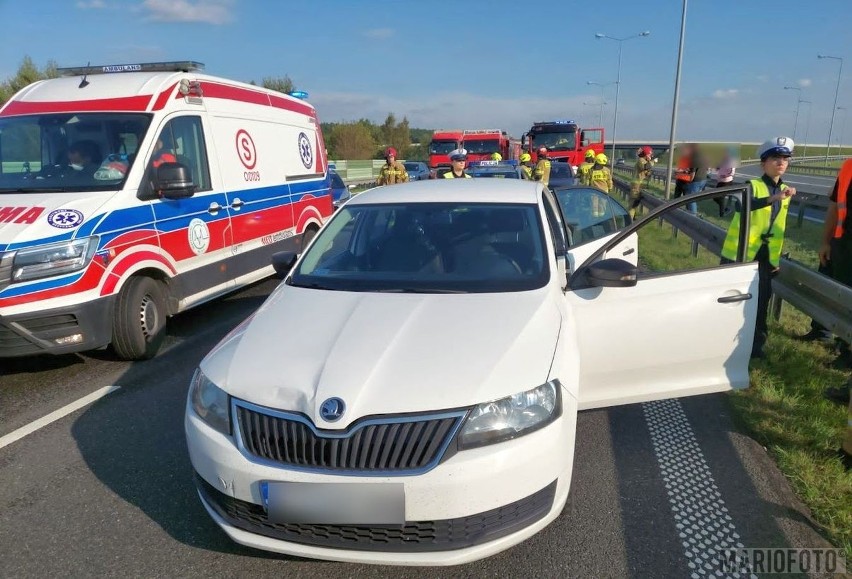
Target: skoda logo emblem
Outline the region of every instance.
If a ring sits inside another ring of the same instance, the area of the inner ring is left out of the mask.
[[[323,402],[320,408],[320,414],[323,419],[328,422],[333,422],[339,420],[345,412],[345,405],[342,399],[335,397],[327,399]]]

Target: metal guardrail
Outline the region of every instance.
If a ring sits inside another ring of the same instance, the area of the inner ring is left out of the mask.
[[[780,315],[781,306],[784,301],[820,323],[848,343],[852,343],[852,287],[844,285],[792,259],[782,257],[778,276],[773,279],[773,296],[770,308],[776,321]],[[664,219],[673,226],[673,236],[681,232],[692,240],[692,254],[696,256],[700,245],[715,255],[720,255],[722,244],[727,233],[725,229],[683,210],[668,212]],[[665,203],[664,199],[646,193],[643,197],[643,204],[652,210]],[[617,177],[614,182],[618,190],[624,195],[628,194],[630,188],[629,183]],[[719,188],[720,193],[724,193],[728,188]]]

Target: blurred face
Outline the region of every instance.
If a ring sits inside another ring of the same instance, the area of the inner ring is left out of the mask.
[[[772,155],[762,162],[762,166],[765,173],[772,178],[777,178],[784,174],[789,165],[790,157],[779,155]]]
[[[72,149],[73,150],[69,150],[67,154],[68,164],[78,170],[82,169],[85,164],[89,161],[80,151]]]
[[[460,171],[464,169],[465,164],[465,160],[463,159],[459,159],[457,160],[452,160],[452,167],[454,171]]]

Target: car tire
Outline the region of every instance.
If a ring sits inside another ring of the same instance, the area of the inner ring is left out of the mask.
[[[165,288],[161,282],[145,276],[134,276],[129,279],[121,289],[116,299],[113,315],[112,347],[117,356],[123,360],[142,360],[152,358],[160,348],[165,338],[167,313]]]
[[[303,252],[307,247],[315,236],[318,230],[315,226],[310,226],[302,233],[301,251]]]

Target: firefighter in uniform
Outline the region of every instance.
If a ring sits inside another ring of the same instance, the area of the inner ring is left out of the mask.
[[[579,184],[588,186],[590,183],[590,173],[595,161],[595,151],[589,148],[585,153],[585,157],[583,163],[580,164],[578,168],[578,174]]]
[[[472,178],[465,170],[466,156],[468,152],[464,149],[455,149],[448,154],[452,165],[450,170],[444,173],[443,177],[448,179],[457,178]]]
[[[757,316],[751,358],[761,358],[765,356],[763,349],[768,333],[767,322],[768,308],[772,290],[771,280],[779,269],[789,204],[792,196],[796,194],[795,188],[789,187],[780,179],[787,169],[794,147],[794,141],[787,137],[779,137],[761,144],[758,151],[764,173],[761,178],[750,180],[745,194],[751,196],[751,211],[745,256],[746,261],[757,261],[759,277]],[[735,213],[722,246],[722,264],[736,261],[739,242],[740,214]]]
[[[528,153],[521,154],[519,159],[524,178],[529,180],[533,180],[533,171],[531,159],[531,155]]]
[[[638,208],[640,207],[642,198],[642,187],[646,185],[651,176],[654,163],[652,156],[652,150],[650,146],[643,146],[638,151],[637,161],[635,167],[635,177],[631,184],[630,196],[631,200],[629,211],[630,219],[634,219]]]
[[[544,145],[538,148],[538,160],[533,172],[533,179],[542,182],[546,188],[549,183],[549,179],[551,171],[551,162],[547,156],[547,149]]]
[[[502,161],[502,156],[499,152],[495,152],[491,154],[490,158],[492,161],[496,161],[498,162]]]
[[[595,156],[595,163],[589,173],[589,184],[594,187],[608,194],[613,190],[613,183],[611,171],[607,166],[608,158],[603,152]]]
[[[379,176],[377,180],[377,185],[389,185],[399,183],[404,183],[410,180],[403,164],[396,160],[397,153],[396,149],[392,147],[388,147],[385,152],[386,164],[382,166]]]

